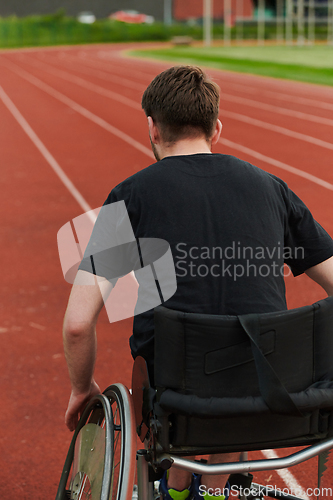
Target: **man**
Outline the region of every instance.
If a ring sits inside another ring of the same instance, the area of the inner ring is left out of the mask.
[[[254,312],[261,313],[286,309],[283,263],[287,263],[295,276],[304,272],[325,289],[329,295],[333,295],[333,241],[319,224],[314,221],[310,212],[282,180],[232,156],[211,153],[211,147],[218,142],[223,127],[218,119],[219,105],[219,89],[199,68],[182,66],[168,69],[154,79],[143,95],[142,106],[147,116],[150,140],[157,162],[127,179],[113,189],[107,199],[106,204],[124,201],[133,230],[136,238],[158,238],[166,240],[170,244],[177,274],[177,292],[163,304],[169,308],[192,312],[238,315]],[[65,419],[68,427],[73,430],[86,402],[100,391],[93,377],[96,348],[95,325],[104,302],[98,286],[84,286],[86,273],[94,272],[87,261],[83,261],[70,297],[64,323],[64,345],[72,386],[72,391]],[[152,376],[154,331],[153,310],[135,316],[130,344],[133,357],[140,355],[146,359]],[[189,476],[171,469],[167,483],[165,477],[162,484],[163,499],[189,498]],[[192,482],[191,493],[196,498],[202,498],[198,491],[199,479],[195,478]],[[209,477],[201,479],[206,486],[216,488],[216,479]],[[229,461],[236,458],[228,454],[222,460]],[[226,477],[218,485],[223,488]],[[217,497],[223,500],[228,494]],[[110,286],[107,280],[102,286]]]

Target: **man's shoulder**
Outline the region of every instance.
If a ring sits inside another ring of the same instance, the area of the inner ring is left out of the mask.
[[[121,181],[120,183],[113,187],[105,203],[106,204],[122,199],[127,199],[131,196],[132,192],[141,187],[146,185],[149,180],[154,177],[158,169],[158,161],[146,167]]]
[[[156,162],[138,171],[130,176],[126,178],[117,185],[114,189],[123,186],[130,186],[136,183],[138,183],[146,179],[151,176],[156,175],[160,169],[160,162]]]
[[[174,182],[175,178],[175,173],[177,170],[177,180],[181,171],[182,163],[185,160],[194,166],[202,161],[199,154],[197,157],[167,157],[162,160],[149,165],[123,180],[113,188],[108,198],[109,202],[118,199],[127,199],[139,191],[142,193],[147,189],[151,190],[152,187],[164,183],[165,187],[170,183]],[[223,169],[227,170],[235,182],[239,182],[245,185],[249,182],[249,187],[256,185],[257,188],[270,189],[287,192],[288,187],[284,181],[278,177],[252,164],[237,157],[230,155],[217,153],[210,155],[205,155],[208,160],[218,169],[214,169],[215,175],[220,169],[223,174]],[[187,165],[186,173],[189,173],[190,165]],[[177,166],[181,169],[179,172]],[[207,166],[203,165],[204,169]],[[169,167],[176,167],[174,169]]]
[[[287,184],[280,178],[265,170],[251,163],[234,156],[230,155],[214,155],[217,157],[217,161],[223,161],[227,165],[233,169],[235,169],[235,174],[239,176],[250,176],[257,180],[261,179],[269,183],[275,184],[283,188],[287,188]]]

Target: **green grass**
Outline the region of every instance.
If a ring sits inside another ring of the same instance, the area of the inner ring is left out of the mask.
[[[65,44],[75,44],[144,41],[166,41],[177,35],[189,36],[197,40],[202,40],[203,30],[200,23],[192,26],[184,23],[176,23],[170,26],[166,26],[162,23],[155,23],[151,25],[142,25],[128,24],[108,19],[99,19],[91,25],[85,25],[78,22],[76,18],[66,16],[64,8],[55,13],[41,16],[34,15],[23,18],[12,16],[0,19],[0,47],[6,48],[32,46],[41,46]],[[243,37],[247,40],[257,39],[257,22],[253,20],[243,24]],[[267,20],[265,27],[265,39],[276,39],[276,26],[274,22]],[[224,25],[215,21],[213,28],[214,40],[223,38]],[[316,39],[324,40],[327,35],[327,25],[319,24],[316,27]],[[232,27],[231,32],[232,39],[237,38],[237,27]],[[294,26],[294,37],[296,32]]]
[[[296,46],[241,46],[202,48],[204,47],[179,47],[163,49],[132,51],[131,55],[161,59],[180,64],[192,64],[239,72],[255,74],[266,76],[300,81],[317,84],[333,86],[333,46],[322,45],[300,47]]]
[[[333,47],[324,45],[306,47],[248,46],[214,47],[209,50],[205,48],[179,47],[160,50],[135,51],[136,55],[159,58],[178,63],[196,64],[234,71],[297,80],[326,85],[333,85]],[[174,36],[185,35],[197,40],[202,40],[202,27],[177,24],[166,26],[161,23],[150,25],[137,25],[124,23],[107,19],[99,20],[90,25],[81,24],[75,18],[67,17],[61,9],[58,13],[42,16],[30,16],[25,18],[9,17],[0,19],[0,47],[6,48],[17,47],[71,44],[146,41],[168,41]],[[244,24],[244,39],[255,39],[257,34],[256,22]],[[266,22],[265,39],[272,39],[276,38],[276,26]],[[214,23],[214,40],[223,38],[223,24]],[[327,37],[327,26],[316,26],[316,38]],[[232,28],[232,39],[236,38],[236,28]]]
[[[151,25],[143,25],[129,24],[107,19],[101,19],[90,25],[79,23],[75,18],[65,16],[63,11],[57,13],[43,16],[30,16],[23,18],[14,17],[0,18],[0,47],[7,48],[34,46],[44,46],[64,44],[75,44],[121,42],[142,41],[166,41],[177,35],[186,35],[196,39],[202,39],[202,28],[198,26],[190,26],[178,25],[166,26],[161,23],[155,23]]]

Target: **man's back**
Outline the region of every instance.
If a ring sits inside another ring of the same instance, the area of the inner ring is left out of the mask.
[[[313,219],[309,211],[284,182],[254,166],[234,157],[220,154],[196,154],[168,157],[130,177],[111,191],[106,203],[124,200],[136,238],[162,238],[170,244],[174,260],[177,278],[177,291],[164,305],[169,308],[190,312],[233,315],[276,311],[285,309],[284,262],[288,263],[296,276],[319,261],[331,256],[330,244],[325,248],[327,234]],[[135,317],[131,345],[133,356],[140,354],[147,358],[152,355],[153,323],[153,311]],[[311,247],[304,240],[304,233],[310,239]]]
[[[333,241],[313,219],[309,211],[282,181],[246,163],[229,156],[211,154],[212,147],[218,143],[222,128],[219,118],[219,88],[197,67],[179,66],[171,68],[156,76],[143,94],[142,106],[147,117],[150,141],[157,163],[138,173],[114,188],[106,203],[119,201],[126,205],[136,238],[160,238],[168,241],[173,253],[177,274],[177,292],[163,305],[179,310],[218,314],[274,311],[285,308],[283,273],[283,262],[289,264],[294,274],[305,272],[329,293],[333,295]],[[64,323],[64,347],[70,375],[72,390],[65,419],[69,428],[73,430],[85,403],[100,390],[93,377],[96,354],[96,322],[104,301],[99,287],[110,289],[107,275],[98,273],[92,264],[90,272],[103,278],[93,286],[85,286],[87,271],[79,270],[69,301]],[[133,356],[140,354],[149,361],[152,374],[154,357],[153,346],[154,331],[153,314],[152,310],[135,317],[131,347]],[[178,473],[172,468],[168,479],[161,482],[162,496],[165,500],[193,497],[187,486],[191,483],[191,475]],[[224,485],[228,477],[220,476],[215,484],[209,475],[201,480],[209,487]],[[200,479],[191,485],[196,500],[202,497],[198,490]],[[114,270],[110,277],[117,277],[126,273]],[[237,459],[228,455],[223,461],[231,461]],[[143,262],[137,251],[134,260]],[[220,500],[226,500],[227,495],[219,495]]]

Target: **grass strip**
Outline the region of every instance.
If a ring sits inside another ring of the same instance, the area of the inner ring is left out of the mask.
[[[318,67],[307,65],[267,61],[259,60],[228,57],[214,53],[208,54],[206,48],[203,54],[199,49],[189,49],[177,47],[168,49],[141,50],[131,51],[130,54],[136,56],[167,60],[172,63],[200,65],[219,69],[252,74],[305,82],[310,83],[333,86],[333,67]],[[333,46],[332,49],[332,62],[333,60]],[[220,51],[223,52],[223,47]]]

